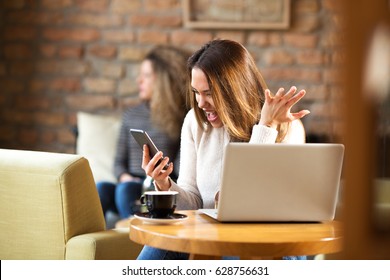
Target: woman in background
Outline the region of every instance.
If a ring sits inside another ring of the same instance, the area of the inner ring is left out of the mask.
[[[114,165],[114,173],[118,181],[114,183],[108,182],[98,182],[97,187],[104,214],[109,210],[119,214],[120,218],[125,219],[132,215],[137,209],[136,201],[140,198],[146,176],[144,171],[141,167],[142,159],[142,150],[136,142],[130,133],[130,128],[141,129],[149,134],[158,148],[162,150],[177,163],[179,156],[180,130],[187,110],[185,97],[186,85],[186,63],[190,54],[184,50],[173,46],[156,46],[143,59],[137,80],[139,91],[140,104],[126,110],[123,114],[122,121]],[[178,170],[171,170],[174,179]]]

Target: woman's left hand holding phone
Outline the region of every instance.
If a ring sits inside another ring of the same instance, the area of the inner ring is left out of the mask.
[[[147,145],[143,145],[143,154],[142,167],[145,171],[147,175],[153,178],[159,190],[164,191],[168,191],[171,186],[170,182],[169,177],[173,170],[173,162],[170,163],[168,157],[162,158],[164,154],[160,151],[151,159],[150,156],[149,150]],[[169,163],[167,170],[163,167]]]

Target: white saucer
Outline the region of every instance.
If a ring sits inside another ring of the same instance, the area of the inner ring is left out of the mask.
[[[144,213],[138,213],[134,214],[134,217],[145,222],[155,224],[168,224],[177,223],[188,219],[188,216],[184,215],[185,214],[174,213],[168,217],[166,218],[152,218],[148,212]]]

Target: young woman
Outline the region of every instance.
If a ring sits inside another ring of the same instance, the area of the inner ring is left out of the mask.
[[[161,191],[174,190],[179,192],[177,208],[185,210],[214,207],[214,200],[220,185],[224,147],[230,142],[269,143],[281,142],[288,143],[305,143],[305,132],[300,119],[309,113],[308,109],[292,114],[291,109],[305,94],[304,90],[297,92],[296,87],[291,87],[287,92],[282,88],[273,96],[268,89],[249,52],[239,43],[228,40],[213,40],[205,45],[191,56],[188,62],[188,73],[190,77],[190,100],[192,109],[187,114],[182,128],[181,137],[180,173],[176,184],[170,177],[173,170],[173,163],[167,170],[163,170],[163,166],[169,162],[169,157],[165,157],[159,165],[155,166],[158,160],[163,156],[161,152],[150,158],[148,148],[144,147],[142,167],[148,175],[153,178],[156,189]],[[188,254],[166,251],[145,246],[138,259],[188,259]]]
[[[137,210],[135,203],[141,196],[145,174],[141,167],[142,157],[142,150],[136,142],[130,133],[130,128],[146,130],[159,148],[163,150],[174,160],[179,157],[180,131],[187,111],[185,92],[186,78],[186,64],[190,55],[187,51],[171,46],[156,46],[143,59],[137,81],[139,89],[139,97],[142,102],[138,105],[130,108],[125,111],[122,118],[122,124],[119,137],[114,165],[114,173],[118,180],[118,183],[104,182],[98,182],[97,187],[104,214],[109,210],[118,213],[122,219],[127,218]],[[172,174],[176,176],[177,170]]]

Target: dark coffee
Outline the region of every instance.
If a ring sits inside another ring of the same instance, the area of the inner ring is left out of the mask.
[[[174,191],[149,191],[144,193],[141,197],[141,203],[146,206],[152,218],[166,218],[173,214],[176,208],[176,201],[178,192]]]

